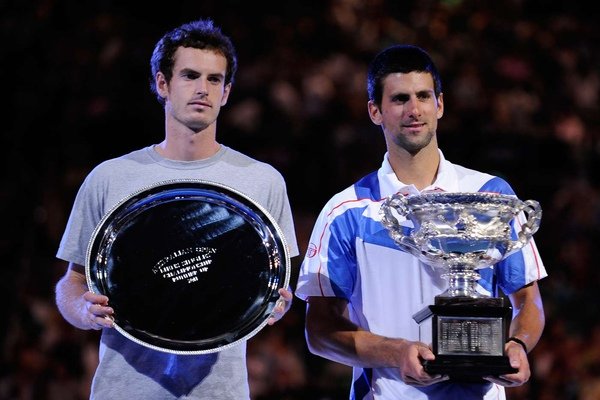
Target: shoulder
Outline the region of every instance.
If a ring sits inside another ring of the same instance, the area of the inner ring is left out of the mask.
[[[130,163],[138,163],[144,160],[149,158],[148,153],[148,148],[142,148],[130,152],[116,157],[105,160],[98,164],[95,169],[102,170],[108,169],[124,165]]]
[[[227,146],[223,146],[225,150],[223,155],[223,159],[228,162],[234,162],[241,166],[245,166],[272,167],[271,165],[265,162],[256,159],[246,154]]]
[[[86,181],[104,181],[113,178],[116,174],[121,173],[134,165],[138,165],[144,161],[144,160],[149,158],[147,154],[147,148],[142,148],[120,156],[105,160],[94,166],[87,176]]]
[[[456,173],[459,179],[473,179],[488,180],[494,178],[494,176],[488,173],[480,171],[460,165],[456,164],[446,161],[446,163],[452,167]]]
[[[361,214],[364,209],[377,202],[377,201],[367,194],[366,196],[357,189],[358,182],[346,188],[332,196],[327,202],[323,208],[321,213],[329,220],[342,216],[348,217],[355,216],[356,213]]]
[[[263,178],[267,177],[272,179],[283,180],[282,173],[269,163],[258,160],[232,148],[226,147],[226,150],[223,156],[222,161],[234,168],[244,168],[244,173],[256,175]]]
[[[355,192],[356,198],[362,198],[369,199],[377,201],[381,198],[381,193],[379,181],[378,171],[374,171],[366,175],[357,181],[352,187]]]
[[[514,191],[508,182],[504,178],[459,165],[448,162],[454,170],[462,190],[469,191],[489,192],[514,195]]]

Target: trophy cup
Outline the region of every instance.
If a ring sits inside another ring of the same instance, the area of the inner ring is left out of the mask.
[[[437,192],[418,195],[404,196],[400,192],[386,198],[381,208],[382,222],[400,248],[416,257],[424,263],[443,270],[442,276],[448,281],[448,290],[435,297],[434,304],[430,305],[413,315],[413,319],[419,324],[432,317],[432,349],[437,359],[423,362],[427,373],[449,375],[452,380],[467,382],[479,382],[483,376],[496,376],[517,371],[510,365],[504,349],[512,316],[512,308],[505,298],[487,295],[477,290],[477,282],[480,277],[478,270],[489,267],[525,246],[539,227],[541,216],[540,204],[533,200],[522,201],[514,196],[486,193],[451,193]],[[518,232],[512,232],[511,222],[522,211],[526,219]]]

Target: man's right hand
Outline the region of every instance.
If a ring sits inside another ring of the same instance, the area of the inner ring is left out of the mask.
[[[98,330],[105,328],[110,328],[114,327],[114,323],[113,318],[114,310],[108,306],[108,297],[88,291],[83,294],[83,298],[85,301],[85,310],[91,329]]]
[[[429,346],[424,343],[416,341],[404,341],[402,347],[400,372],[402,380],[407,384],[413,386],[426,386],[450,379],[445,375],[429,375],[423,367],[422,362],[426,360],[433,361],[435,357]]]

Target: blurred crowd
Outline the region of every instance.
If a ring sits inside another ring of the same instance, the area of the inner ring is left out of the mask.
[[[162,110],[148,89],[150,55],[155,42],[168,28],[199,17],[212,17],[234,41],[239,53],[239,70],[229,103],[223,110],[218,129],[219,141],[278,167],[287,180],[301,252],[305,251],[312,224],[326,199],[380,165],[384,149],[382,134],[368,119],[366,104],[366,65],[376,52],[393,43],[414,43],[428,50],[440,68],[444,86],[445,112],[438,133],[440,146],[450,161],[507,178],[521,199],[538,199],[543,209],[542,225],[535,238],[550,275],[540,283],[548,321],[542,339],[530,356],[534,374],[528,384],[508,391],[510,400],[600,400],[600,314],[596,306],[600,278],[593,251],[600,241],[600,29],[590,2],[525,0],[486,1],[468,0],[429,1],[341,0],[247,3],[242,0],[181,1],[152,7],[145,3],[109,1],[7,0],[0,3],[0,33],[3,39],[0,69],[5,89],[4,124],[1,132],[4,151],[0,203],[2,220],[0,284],[4,326],[0,331],[0,400],[85,400],[97,359],[98,332],[76,331],[59,316],[54,303],[54,285],[66,267],[54,257],[73,199],[82,179],[97,162],[163,140]],[[331,400],[347,398],[350,368],[309,355],[303,338],[304,304],[296,299],[291,311],[275,326],[265,328],[249,342],[248,359],[253,400]]]

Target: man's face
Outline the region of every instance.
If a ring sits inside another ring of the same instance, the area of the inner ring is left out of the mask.
[[[211,50],[180,47],[176,50],[171,82],[166,82],[164,75],[159,72],[156,77],[158,92],[165,100],[166,117],[173,122],[184,126],[195,132],[199,132],[214,124],[222,106],[226,104],[230,90],[231,84],[225,84],[225,78],[227,62],[224,56]]]
[[[432,76],[428,73],[412,72],[408,73],[393,73],[383,79],[383,93],[380,107],[369,101],[369,111],[372,121],[376,124],[381,126],[388,146],[396,146],[413,155],[430,144],[436,133],[438,120],[443,114],[443,96],[436,97],[434,91],[434,84]]]

